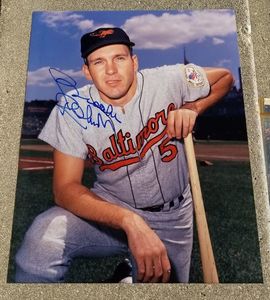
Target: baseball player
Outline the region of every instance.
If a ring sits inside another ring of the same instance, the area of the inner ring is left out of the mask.
[[[27,232],[22,245],[16,256],[17,269],[16,274],[16,282],[62,282],[73,259],[79,256],[98,257],[119,254],[128,255],[132,263],[133,282],[188,282],[193,235],[193,212],[188,173],[182,140],[193,128],[197,116],[224,96],[229,90],[233,81],[231,73],[227,69],[204,68],[191,64],[166,66],[138,71],[138,57],[132,53],[133,43],[121,28],[100,28],[81,37],[81,54],[84,61],[83,70],[85,77],[93,83],[62,94],[61,99],[53,110],[39,137],[54,147],[54,165],[53,188],[56,205],[37,217]],[[94,166],[97,178],[92,189],[82,185],[84,161],[88,157]]]

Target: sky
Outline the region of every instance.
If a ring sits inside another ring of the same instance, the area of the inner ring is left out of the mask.
[[[32,23],[29,53],[26,93],[26,101],[55,99],[58,89],[49,72],[49,68],[56,68],[72,77],[77,82],[77,88],[88,83],[84,77],[81,68],[83,63],[80,52],[80,39],[82,35],[101,27],[120,27],[124,29],[135,44],[134,52],[139,58],[139,68],[141,69],[184,62],[184,48],[188,61],[204,67],[224,67],[230,69],[234,74],[236,86],[239,87],[238,69],[240,65],[234,11],[226,9],[212,9],[210,10],[178,10],[162,10],[154,11],[148,10],[126,11],[78,11],[34,12],[32,16]]]

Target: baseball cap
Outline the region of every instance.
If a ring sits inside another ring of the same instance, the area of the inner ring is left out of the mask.
[[[128,46],[132,46],[136,45],[132,42],[131,42],[128,36],[125,31],[120,28],[115,27],[113,28],[100,28],[92,32],[89,32],[85,34],[81,37],[81,55],[84,59],[85,58],[91,53],[95,50],[104,46],[114,44],[124,44]]]

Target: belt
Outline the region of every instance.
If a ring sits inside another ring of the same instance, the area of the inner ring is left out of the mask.
[[[162,205],[157,205],[149,207],[140,208],[140,210],[154,212],[158,212],[162,211],[165,205],[166,204],[160,204]],[[169,206],[170,208],[174,206],[175,202],[174,200],[173,200],[169,202]],[[177,198],[179,202],[179,203],[184,199],[182,195],[181,195]]]

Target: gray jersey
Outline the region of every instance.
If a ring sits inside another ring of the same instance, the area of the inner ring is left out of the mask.
[[[97,177],[93,191],[108,201],[121,204],[126,203],[135,208],[140,208],[158,205],[168,202],[182,194],[188,183],[188,174],[182,141],[169,139],[166,134],[166,124],[169,111],[179,108],[185,103],[209,95],[209,84],[202,68],[194,65],[179,65],[165,66],[157,68],[144,70],[137,73],[137,89],[135,95],[123,108],[109,105],[102,101],[96,88],[92,85],[88,85],[65,94],[53,110],[39,137],[63,153],[84,159],[89,158],[94,165]]]

